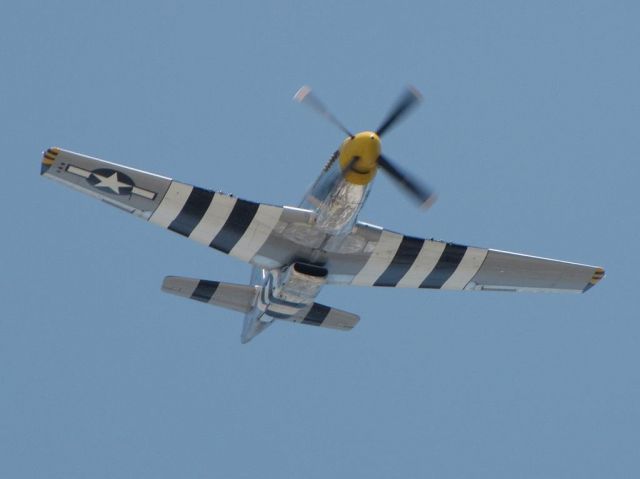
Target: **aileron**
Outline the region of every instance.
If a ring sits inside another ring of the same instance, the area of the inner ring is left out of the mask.
[[[480,290],[530,292],[583,292],[604,276],[604,269],[593,266],[513,253],[496,250],[489,250],[485,262],[471,281],[470,289]]]

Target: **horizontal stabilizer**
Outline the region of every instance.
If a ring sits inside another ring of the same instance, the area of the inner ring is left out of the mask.
[[[176,276],[168,276],[163,280],[162,291],[213,305],[219,306],[243,313],[247,313],[252,310],[256,298],[260,290],[259,286],[244,285]],[[291,316],[280,315],[277,319],[303,324],[346,331],[352,329],[360,319],[358,315],[317,303],[313,303]]]
[[[287,318],[283,319],[303,324],[317,326],[345,331],[351,330],[358,322],[360,318],[358,315],[317,303],[313,304],[302,310],[300,314]]]
[[[222,282],[196,279],[183,277],[167,276],[164,280],[162,286],[162,291],[240,312],[245,313],[249,312],[252,308],[256,295],[258,294],[259,288],[255,286],[234,284]]]

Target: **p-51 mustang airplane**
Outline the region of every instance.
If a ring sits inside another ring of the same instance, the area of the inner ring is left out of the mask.
[[[41,174],[172,231],[249,263],[253,266],[250,285],[241,285],[208,280],[169,276],[164,279],[162,291],[245,313],[241,342],[246,343],[277,319],[340,330],[351,330],[359,320],[358,315],[313,302],[324,284],[465,290],[527,292],[585,292],[603,278],[604,270],[598,267],[408,236],[358,221],[357,217],[370,191],[373,179],[380,167],[425,208],[436,199],[432,191],[405,173],[381,153],[381,136],[419,101],[420,95],[409,87],[377,130],[353,134],[329,112],[308,87],[302,87],[295,96],[298,101],[306,103],[342,130],[347,136],[305,196],[299,207],[275,206],[238,199],[231,195],[186,184],[164,177],[57,148],[50,148],[43,153]]]

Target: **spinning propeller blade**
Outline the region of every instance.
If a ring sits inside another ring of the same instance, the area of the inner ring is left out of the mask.
[[[336,126],[350,137],[355,136],[331,113],[330,113],[323,103],[314,95],[310,87],[305,85],[298,90],[293,99],[301,103],[305,103]]]
[[[404,116],[420,101],[422,97],[418,90],[410,86],[407,89],[399,99],[394,107],[376,131],[377,135],[380,137],[399,120]]]
[[[436,194],[429,188],[419,182],[418,180],[404,172],[390,160],[383,155],[380,155],[378,162],[378,166],[384,170],[388,174],[411,196],[418,201],[421,208],[426,209],[430,208],[436,200],[437,198]]]
[[[380,155],[376,165],[388,174],[411,196],[419,202],[421,208],[427,209],[436,201],[437,197],[433,191],[414,177],[404,172],[387,157]],[[375,133],[380,137],[418,104],[422,97],[418,90],[409,85]],[[339,128],[350,137],[354,138],[353,134],[338,120],[312,92],[311,88],[303,85],[294,96],[294,100],[306,104]]]

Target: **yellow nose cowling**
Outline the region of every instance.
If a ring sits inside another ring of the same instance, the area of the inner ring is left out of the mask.
[[[345,179],[352,184],[365,185],[372,181],[375,176],[377,169],[377,163],[381,150],[381,143],[378,135],[374,132],[367,131],[356,134],[354,137],[347,138],[340,147],[339,162],[341,168]]]

